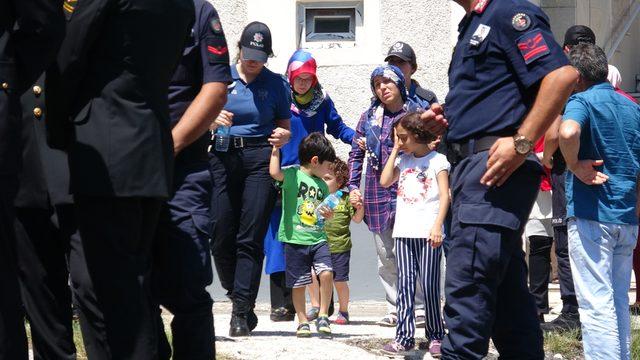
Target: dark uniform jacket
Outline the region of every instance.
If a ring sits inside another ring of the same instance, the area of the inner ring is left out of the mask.
[[[187,39],[194,16],[193,0],[80,0],[67,24],[67,36],[62,44],[55,70],[47,73],[47,128],[49,145],[68,150],[72,193],[92,196],[143,197],[168,197],[171,186],[173,148],[170,131],[168,100],[168,85]]]
[[[45,98],[44,85],[44,75],[21,96],[22,118],[22,130],[21,139],[23,144],[22,151],[22,167],[19,173],[19,189],[15,201],[15,206],[22,208],[31,208],[48,209],[52,205],[72,204],[72,197],[69,193],[69,173],[66,153],[60,150],[51,149],[46,142],[46,135],[44,122],[46,114],[44,103]]]
[[[64,18],[62,12],[62,2],[55,0],[0,0],[0,177],[8,176],[15,177],[18,167],[20,156],[19,134],[20,130],[20,115],[19,96],[25,89],[33,83],[53,59],[64,34]]]

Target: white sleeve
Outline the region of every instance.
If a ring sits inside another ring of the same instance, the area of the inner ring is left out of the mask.
[[[451,166],[450,165],[450,164],[444,155],[440,154],[437,154],[434,158],[434,171],[436,175],[436,176],[442,171],[449,171]]]

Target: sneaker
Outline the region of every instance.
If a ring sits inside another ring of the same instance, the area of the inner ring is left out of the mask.
[[[429,345],[429,351],[430,355],[434,358],[440,358],[441,356],[441,340],[432,340]]]
[[[395,327],[397,324],[397,316],[393,314],[388,314],[376,323],[379,325],[385,327]]]
[[[296,335],[297,337],[302,338],[307,338],[311,336],[311,332],[309,323],[304,322],[306,323],[300,323],[297,328]]]
[[[343,312],[339,311],[337,316],[333,323],[340,325],[345,325],[349,323],[349,313],[347,312]]]
[[[321,336],[322,337],[331,337],[332,335],[330,324],[328,316],[324,315],[319,315],[316,321],[316,327],[318,332]]]
[[[293,321],[295,317],[295,312],[291,311],[285,307],[279,307],[279,308],[271,310],[270,319],[271,321],[276,322],[280,322]]]
[[[411,349],[406,347],[399,343],[395,341],[394,341],[387,344],[381,349],[381,353],[389,355],[401,356],[407,354],[405,353],[411,350]]]
[[[541,329],[545,332],[562,332],[580,330],[581,326],[579,315],[578,313],[561,313],[557,318],[552,321],[545,323],[541,324]]]
[[[319,307],[312,307],[307,311],[306,315],[307,321],[312,321],[317,319],[319,312]]]
[[[425,326],[426,319],[425,315],[416,315],[415,320],[415,324],[416,328],[423,327]]]

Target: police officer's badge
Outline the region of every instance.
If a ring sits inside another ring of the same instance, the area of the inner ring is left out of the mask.
[[[531,25],[531,21],[530,17],[526,14],[522,13],[518,13],[512,17],[512,25],[516,31],[523,31],[527,30],[530,26]]]
[[[213,18],[210,23],[211,27],[212,30],[214,34],[222,34],[223,30],[222,31],[222,26],[220,20],[217,18]]]

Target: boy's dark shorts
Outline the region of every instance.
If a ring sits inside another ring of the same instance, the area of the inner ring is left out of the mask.
[[[345,282],[349,281],[350,259],[350,251],[347,251],[339,253],[331,253],[332,264],[334,273],[334,282]]]
[[[332,266],[331,256],[327,242],[323,242],[313,245],[303,245],[284,243],[284,248],[286,268],[286,287],[295,288],[303,287],[312,283],[311,270],[312,266],[317,275],[325,271],[333,271]]]

